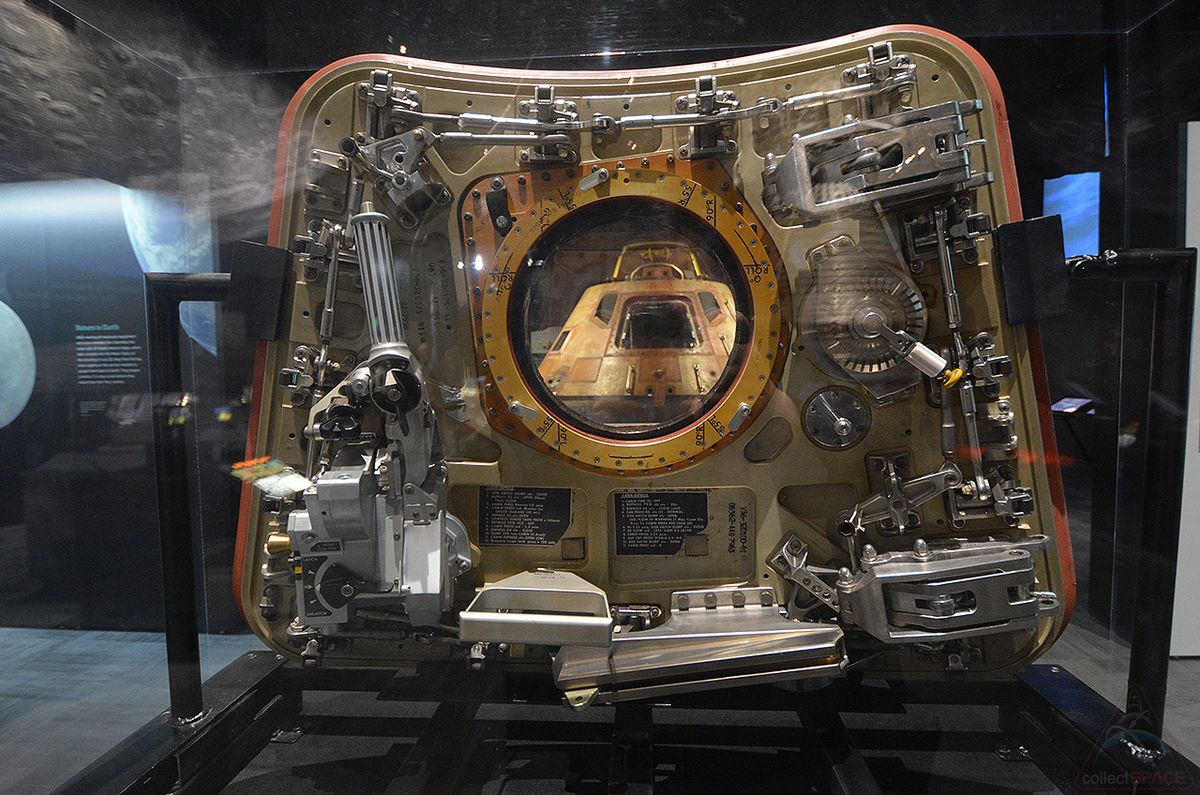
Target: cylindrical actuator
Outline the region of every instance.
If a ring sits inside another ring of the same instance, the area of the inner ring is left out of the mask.
[[[858,321],[860,332],[868,338],[882,336],[901,357],[921,372],[931,377],[938,378],[947,371],[948,362],[936,352],[913,337],[903,329],[897,330],[891,328],[880,314],[873,310],[867,310]]]
[[[349,224],[354,236],[361,273],[369,331],[372,347],[376,347],[403,342],[402,314],[398,287],[395,277],[391,242],[387,227],[387,216],[374,211],[370,202],[363,202],[360,212],[351,218]]]
[[[930,348],[918,341],[905,354],[906,360],[922,373],[934,378],[938,377],[948,369],[948,361]]]

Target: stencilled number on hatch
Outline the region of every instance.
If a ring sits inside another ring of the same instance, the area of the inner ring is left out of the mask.
[[[724,424],[714,416],[709,419],[708,422],[713,428],[715,430],[719,437],[724,437],[727,431]]]
[[[496,270],[492,270],[489,275],[494,284],[495,294],[500,295],[511,289],[516,274],[509,270],[507,264],[504,270],[500,271]]]
[[[743,266],[747,280],[753,283],[760,283],[763,279],[767,277],[770,270],[770,266],[764,263],[752,263]]]

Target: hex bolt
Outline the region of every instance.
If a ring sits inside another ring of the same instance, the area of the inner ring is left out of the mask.
[[[862,560],[870,562],[875,561],[878,557],[878,553],[875,547],[870,544],[865,544],[862,550]]]
[[[849,568],[844,566],[839,568],[838,575],[838,585],[850,585],[853,581],[853,576]]]
[[[921,559],[926,559],[931,557],[931,552],[927,543],[923,538],[917,538],[913,547],[914,556]]]

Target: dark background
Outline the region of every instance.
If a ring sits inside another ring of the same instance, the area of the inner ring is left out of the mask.
[[[400,52],[425,59],[547,68],[649,67],[771,50],[891,23],[920,23],[942,28],[967,40],[991,62],[1006,93],[1025,215],[1040,214],[1044,179],[1081,171],[1101,172],[1101,247],[1177,246],[1182,243],[1181,123],[1200,116],[1200,0],[957,2],[811,2],[674,3],[602,0],[585,3],[406,2],[153,2],[149,0],[0,0],[0,182],[92,177],[127,185],[149,176],[169,184],[185,174],[204,177],[221,253],[238,239],[265,240],[278,123],[290,95],[309,74],[332,60],[360,52]],[[1115,374],[1121,354],[1145,344],[1143,327],[1127,309],[1133,297],[1097,288],[1075,293],[1077,312],[1044,326],[1053,398],[1077,394],[1097,400],[1097,415],[1060,428],[1081,578],[1082,610],[1107,624],[1113,605],[1125,603],[1108,568],[1123,543],[1114,529],[1136,515],[1139,507],[1110,486],[1119,468],[1135,468],[1145,449],[1138,438],[1118,453],[1112,441],[1121,429],[1136,428],[1148,398]],[[229,584],[238,488],[221,467],[240,458],[244,411],[235,427],[213,425],[211,407],[240,401],[248,384],[252,353],[231,323],[219,329],[219,357],[192,345],[187,376],[199,408],[190,435],[200,507],[208,625],[213,631],[241,631]],[[0,624],[154,628],[159,622],[156,565],[155,529],[144,521],[152,510],[126,511],[132,491],[116,486],[89,491],[89,505],[97,514],[125,520],[106,524],[141,551],[113,592],[108,621],[84,609],[88,591],[49,575],[33,593],[0,590]],[[18,424],[0,431],[1,526],[18,522],[25,471],[39,463],[9,452],[29,445]],[[95,448],[94,438],[65,427],[55,438],[39,440],[41,455]],[[103,564],[87,547],[56,549],[60,555]],[[64,474],[64,491],[89,477],[81,472]],[[146,484],[153,474],[145,467],[124,482]]]

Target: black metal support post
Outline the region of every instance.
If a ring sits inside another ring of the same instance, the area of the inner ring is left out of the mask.
[[[654,786],[653,733],[653,704],[648,701],[617,702],[614,709],[613,735],[609,769],[608,792],[629,795],[652,795]]]
[[[171,714],[176,721],[185,722],[199,718],[204,710],[201,683],[192,528],[183,425],[172,423],[173,402],[165,396],[182,393],[179,305],[186,301],[222,301],[229,293],[230,275],[226,273],[146,273],[145,280],[148,336],[148,365],[153,414],[154,447],[165,630]]]
[[[1138,717],[1139,727],[1161,737],[1165,704],[1183,490],[1196,259],[1195,249],[1130,249],[1070,260],[1073,278],[1102,278],[1116,281],[1154,284],[1153,338],[1149,399],[1146,409],[1147,456],[1143,500],[1144,509],[1135,576],[1135,608],[1126,707],[1127,715]]]

